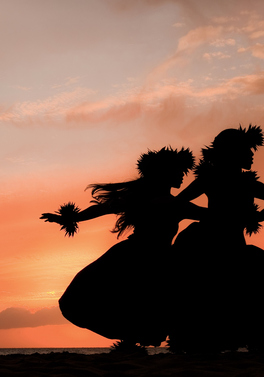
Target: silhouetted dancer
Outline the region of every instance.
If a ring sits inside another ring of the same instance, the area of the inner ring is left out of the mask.
[[[89,329],[105,337],[112,339],[119,339],[144,345],[159,345],[166,337],[168,332],[166,308],[168,296],[166,283],[168,266],[168,251],[171,246],[172,240],[178,229],[178,223],[185,218],[199,220],[206,209],[187,202],[180,201],[169,193],[172,187],[179,188],[186,173],[193,168],[194,160],[191,152],[187,148],[179,151],[164,147],[158,151],[150,151],[142,155],[137,162],[137,168],[139,172],[139,178],[127,182],[103,184],[94,184],[87,187],[92,188],[93,205],[82,211],[74,210],[71,215],[64,219],[63,211],[66,206],[61,207],[60,214],[43,214],[41,218],[47,221],[60,223],[69,234],[73,234],[78,222],[88,220],[111,213],[117,214],[118,218],[113,231],[120,236],[126,229],[132,229],[133,233],[125,240],[118,243],[112,247],[98,259],[79,272],[72,281],[59,301],[60,308],[64,316],[77,326]]]
[[[172,347],[188,350],[201,350],[237,348],[242,346],[257,347],[264,343],[263,318],[264,312],[262,303],[264,256],[262,250],[254,246],[246,246],[244,231],[251,235],[259,230],[259,222],[264,220],[263,209],[260,213],[254,202],[255,198],[264,199],[264,184],[259,181],[255,172],[250,171],[253,160],[253,156],[258,146],[263,146],[263,133],[260,127],[250,125],[248,129],[225,129],[214,140],[210,147],[202,148],[202,158],[196,169],[196,179],[177,196],[184,201],[192,200],[205,193],[208,198],[208,216],[199,223],[193,223],[177,236],[174,246],[174,266],[181,266],[177,287],[182,294],[181,301],[183,305],[181,325],[180,330],[172,319],[170,335]],[[178,312],[176,317],[178,322]]]

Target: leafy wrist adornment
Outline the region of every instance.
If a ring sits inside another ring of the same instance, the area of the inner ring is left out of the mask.
[[[62,224],[61,230],[65,230],[65,236],[73,237],[75,233],[77,233],[79,227],[77,223],[78,221],[78,213],[80,212],[80,208],[79,208],[74,204],[76,203],[69,202],[69,203],[62,205],[56,213],[58,213],[61,217],[61,226]]]

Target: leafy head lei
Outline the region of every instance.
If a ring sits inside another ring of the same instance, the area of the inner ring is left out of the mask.
[[[150,150],[148,152],[141,155],[137,162],[137,168],[142,179],[143,178],[152,178],[157,176],[162,173],[163,174],[170,173],[174,169],[181,171],[186,174],[194,167],[194,158],[192,152],[188,148],[186,149],[182,148],[179,152],[177,149],[173,149],[169,146],[170,147],[165,147],[158,151],[154,151]]]
[[[240,127],[237,129],[229,128],[231,129],[226,129],[219,133],[215,138],[212,144],[208,147],[202,149],[203,158],[200,163],[205,162],[211,163],[213,164],[217,161],[222,159],[225,155],[228,157],[233,156],[240,150],[246,148],[254,149],[256,151],[258,147],[263,145],[264,141],[264,137],[262,129],[258,126],[249,125],[248,129]]]

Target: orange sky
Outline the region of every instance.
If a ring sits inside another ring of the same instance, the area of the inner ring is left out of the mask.
[[[264,127],[264,3],[260,0],[188,0],[144,0],[138,1],[116,0],[2,0],[0,18],[1,60],[0,124],[2,139],[0,154],[1,256],[0,287],[0,347],[49,347],[108,346],[113,342],[68,323],[59,313],[57,301],[76,272],[105,252],[117,239],[109,232],[116,217],[110,216],[81,224],[79,234],[72,239],[65,238],[56,224],[47,224],[39,220],[40,213],[55,210],[64,202],[75,201],[81,209],[89,205],[90,193],[84,191],[86,185],[94,182],[126,180],[136,177],[135,162],[139,155],[148,149],[158,149],[169,144],[175,148],[190,147],[199,159],[201,147],[209,144],[217,133],[228,127],[248,126],[250,122]],[[254,168],[264,182],[264,148],[256,153]],[[263,247],[262,234],[251,237],[250,242]],[[190,175],[184,185],[192,180]]]

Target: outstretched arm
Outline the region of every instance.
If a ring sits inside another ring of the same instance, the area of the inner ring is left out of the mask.
[[[188,201],[192,200],[198,197],[204,193],[204,188],[202,183],[200,179],[198,178],[197,178],[191,183],[183,190],[177,195],[177,198]]]
[[[183,190],[175,197],[175,204],[177,209],[181,208],[182,217],[181,220],[185,219],[196,220],[200,221],[206,217],[208,213],[208,208],[200,206],[190,202],[190,201],[195,199],[204,193],[204,188],[202,183],[200,179],[197,178]]]
[[[109,207],[108,205],[104,204],[98,204],[90,206],[82,211],[74,213],[74,219],[72,219],[76,222],[79,222],[88,220],[92,219],[108,214],[114,213]],[[43,213],[41,217],[39,218],[45,220],[45,222],[54,222],[63,225],[64,223],[62,216],[60,214],[50,213]]]
[[[264,200],[264,184],[262,182],[258,181],[256,181],[254,189],[254,197],[260,199]]]
[[[254,189],[254,197],[258,199],[264,200],[264,184],[262,182],[258,181],[256,181]],[[258,221],[260,222],[264,221],[264,210],[261,210],[258,214]]]
[[[62,216],[54,213],[43,213],[40,218],[41,219],[45,220],[45,222],[53,222],[57,223],[61,225],[63,225],[62,222]]]
[[[84,210],[79,212],[77,215],[76,221],[79,222],[88,220],[103,216],[109,214],[114,214],[115,212],[111,209],[110,209],[109,205],[103,204],[96,204],[89,207]]]
[[[208,208],[199,206],[188,201],[184,207],[183,216],[184,214],[184,219],[197,220],[199,221],[203,219],[207,216],[208,212]]]

